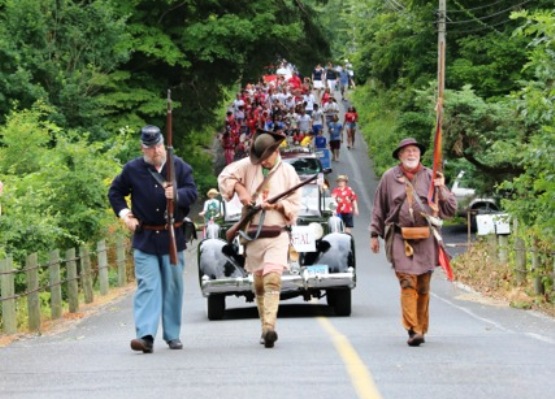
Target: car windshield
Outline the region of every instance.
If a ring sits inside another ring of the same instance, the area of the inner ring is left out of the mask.
[[[225,221],[236,221],[240,219],[242,212],[243,205],[241,203],[237,194],[235,194],[230,201],[224,201],[225,211]]]
[[[298,216],[302,217],[311,216],[320,216],[319,195],[319,186],[316,184],[307,184],[301,188],[301,204]]]
[[[302,158],[287,158],[283,160],[290,164],[295,168],[296,172],[300,175],[311,175],[322,172],[320,161],[316,158],[304,157]]]

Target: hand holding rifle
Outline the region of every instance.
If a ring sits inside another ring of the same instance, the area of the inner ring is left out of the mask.
[[[301,187],[319,178],[317,173],[309,178],[302,181],[298,184],[287,190],[263,202],[262,204],[254,206],[251,202],[251,197],[244,186],[238,182],[234,188],[241,201],[245,207],[243,214],[240,220],[233,225],[226,233],[226,238],[229,244],[231,243],[240,230],[245,229],[256,214],[262,210],[267,210],[271,209],[278,210],[280,206],[283,210],[283,205],[278,201],[292,194]]]

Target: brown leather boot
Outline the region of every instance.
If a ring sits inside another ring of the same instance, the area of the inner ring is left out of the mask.
[[[279,306],[281,283],[281,275],[277,273],[270,273],[264,276],[264,326],[263,330],[264,346],[267,348],[272,348],[278,337],[275,327]]]

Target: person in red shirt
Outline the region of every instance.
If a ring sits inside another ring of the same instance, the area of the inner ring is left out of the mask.
[[[344,116],[344,126],[346,130],[347,134],[347,148],[349,149],[354,148],[356,128],[358,119],[358,115],[354,106],[350,106]]]
[[[295,130],[295,132],[293,136],[293,143],[296,144],[300,144],[302,140],[303,140],[305,136],[304,133],[298,130]]]
[[[235,143],[233,138],[229,130],[226,130],[223,135],[221,139],[221,144],[224,150],[225,160],[227,165],[233,162],[235,154]]]
[[[289,78],[288,82],[291,88],[296,90],[300,88],[302,84],[302,82],[300,78],[297,73],[293,73],[293,75]]]
[[[353,219],[353,214],[357,216],[359,215],[357,199],[357,196],[353,190],[347,185],[348,181],[348,176],[344,175],[339,175],[336,180],[338,186],[332,191],[331,195],[337,205],[336,214],[342,219],[345,226],[345,232],[350,234],[351,230],[354,226]]]
[[[323,108],[325,104],[329,102],[331,98],[331,92],[329,88],[326,88],[323,93],[321,99],[321,107]]]

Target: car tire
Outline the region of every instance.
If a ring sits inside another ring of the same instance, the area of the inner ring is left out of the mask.
[[[212,321],[215,320],[219,320],[223,319],[225,312],[225,295],[216,295],[214,294],[207,297],[207,309],[208,319]]]
[[[334,307],[336,303],[335,290],[329,289],[327,290],[326,291],[326,299],[328,306],[332,307],[332,308]]]
[[[351,316],[351,289],[339,289],[335,290],[332,297],[334,302],[333,306],[335,314],[338,316]]]

